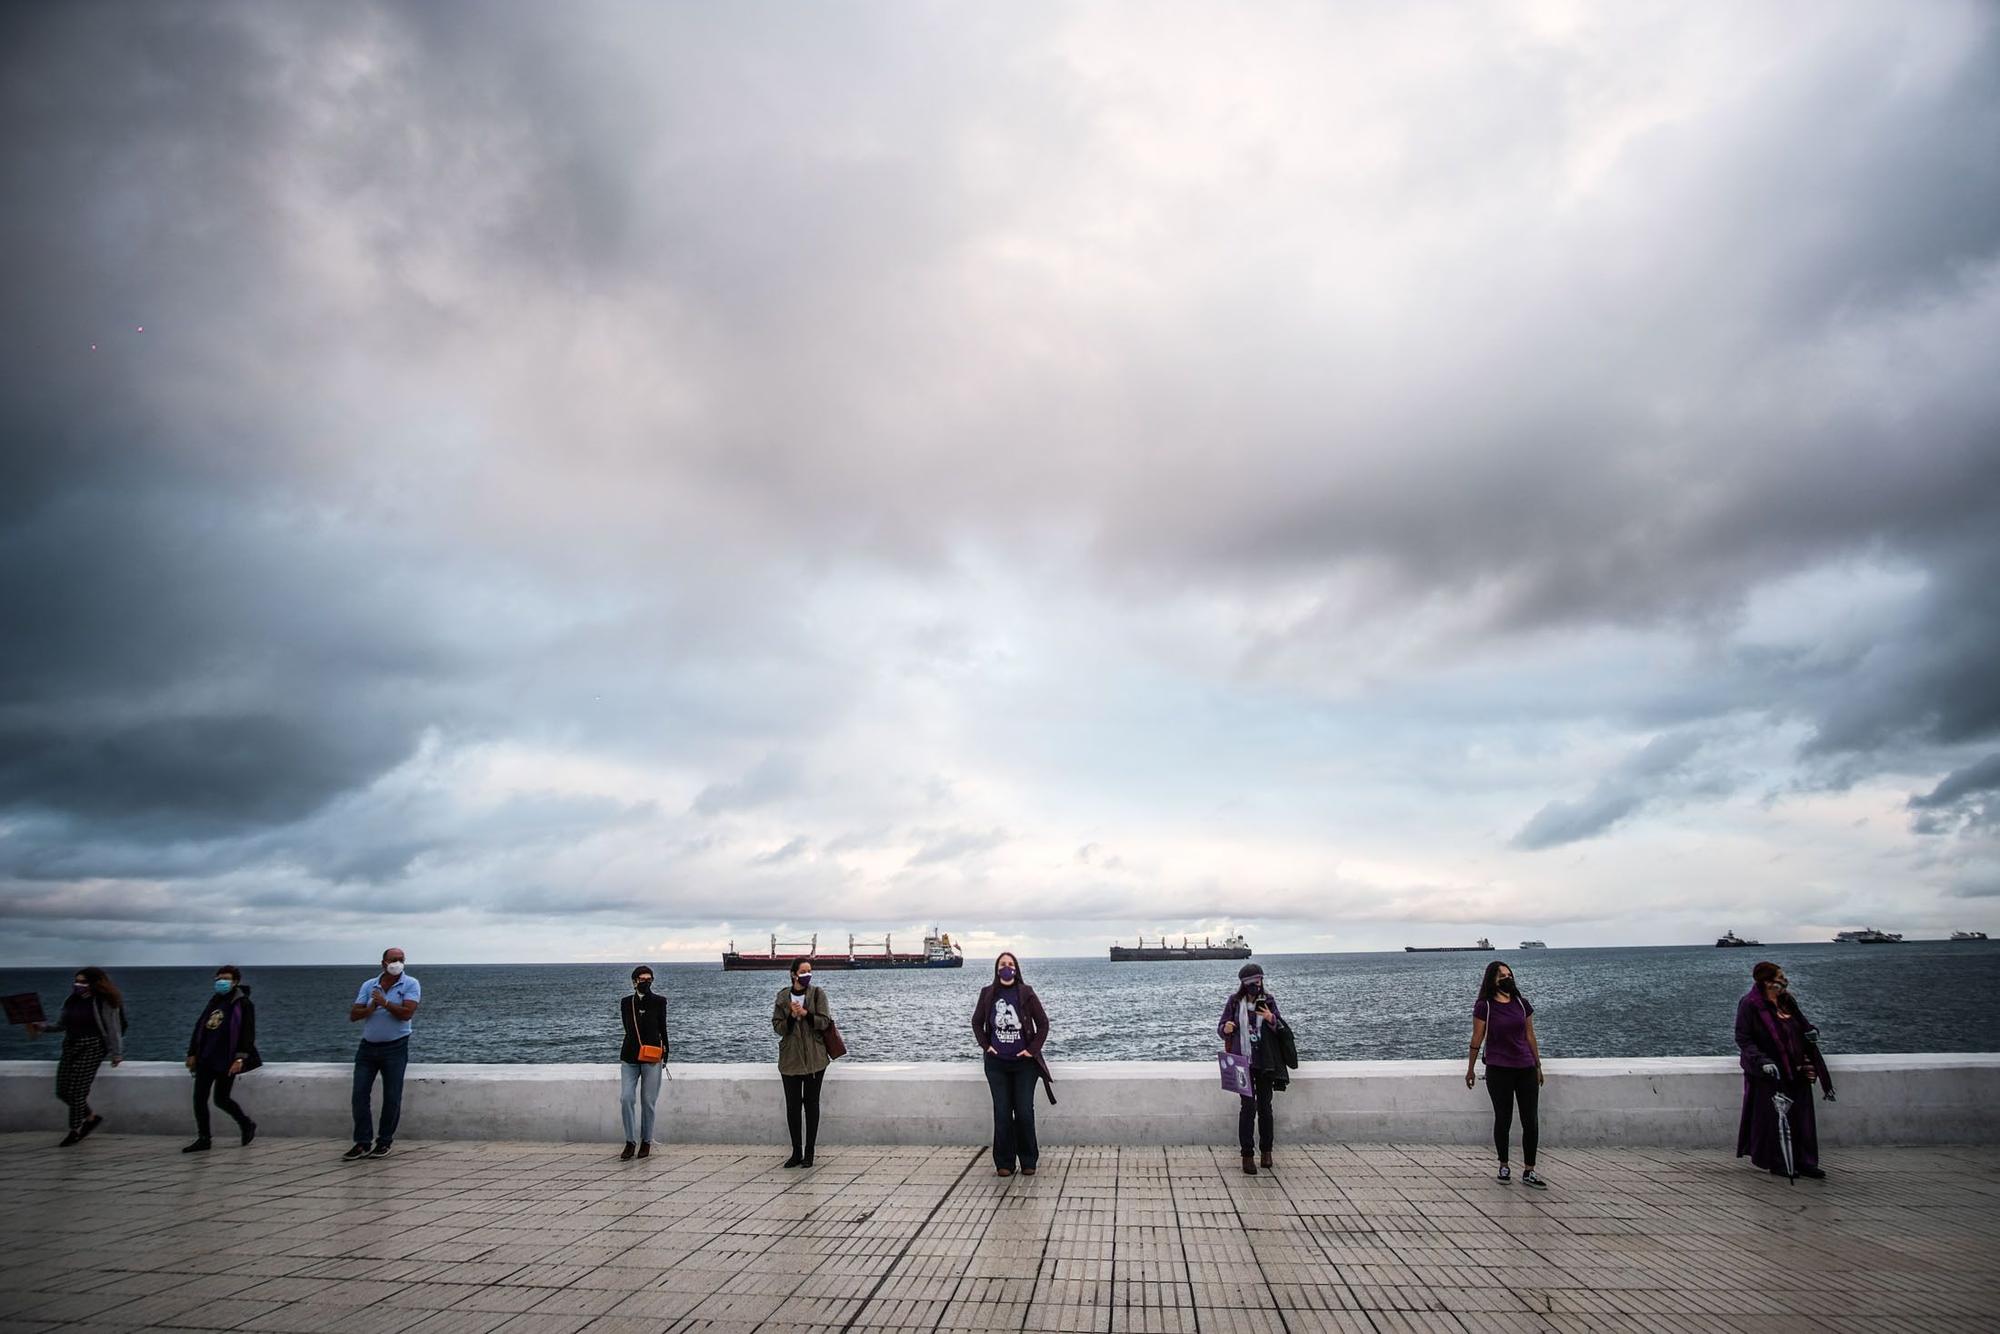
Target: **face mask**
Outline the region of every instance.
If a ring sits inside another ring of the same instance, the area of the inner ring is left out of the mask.
[[[998,971],[998,978],[1001,983],[1010,985],[1016,981],[1017,971],[1014,967],[1002,966]]]
[[[1504,977],[1496,980],[1495,987],[1498,992],[1504,994],[1512,994],[1515,986],[1514,981],[1510,978]]]
[[[1263,983],[1261,978],[1247,979],[1243,984],[1243,989],[1246,995],[1253,997],[1260,995],[1263,989]]]
[[[649,991],[652,984],[652,978],[643,978],[635,981],[634,986],[636,990],[642,993]]]
[[[90,984],[87,982],[77,982],[73,984],[73,994],[80,996],[88,995],[90,991]]]
[[[404,970],[404,963],[400,960],[388,962],[385,967],[385,971],[392,976],[400,976]]]
[[[234,984],[231,978],[222,977],[214,980],[214,990],[219,995],[227,995],[232,989]]]
[[[812,977],[810,973],[797,975],[795,979],[795,991],[803,993],[809,990],[812,984]]]

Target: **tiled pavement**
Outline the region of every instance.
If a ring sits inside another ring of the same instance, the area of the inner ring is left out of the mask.
[[[107,1135],[58,1151],[51,1136],[0,1136],[0,1331],[146,1328],[403,1334],[668,1331],[713,1334],[1026,1330],[1145,1334],[1329,1334],[1374,1331],[1951,1331],[2000,1329],[2000,1149],[1884,1149],[1833,1162],[1831,1180],[1787,1185],[1715,1152],[1638,1149],[1551,1154],[1545,1195],[1494,1182],[1475,1149],[1375,1146],[1281,1148],[1276,1171],[1245,1178],[1232,1148],[1051,1149],[1037,1177],[1001,1180],[972,1148],[827,1148],[810,1172],[781,1170],[779,1152],[669,1145],[647,1162],[618,1163],[614,1146],[412,1143],[384,1162],[339,1163],[340,1144],[269,1139],[184,1157],[176,1141]]]

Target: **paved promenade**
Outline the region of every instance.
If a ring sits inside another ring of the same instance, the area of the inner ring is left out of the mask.
[[[1232,1149],[1052,1149],[1036,1178],[996,1179],[983,1153],[965,1148],[829,1148],[810,1172],[781,1170],[781,1152],[670,1145],[649,1161],[620,1164],[615,1145],[409,1144],[383,1162],[339,1163],[340,1143],[271,1140],[184,1157],[176,1140],[103,1134],[67,1151],[46,1134],[0,1136],[0,1330],[171,1328],[399,1334],[671,1331],[720,1334],[1025,1330],[1179,1334],[1321,1334],[1333,1331],[1957,1331],[2000,1328],[2000,1149],[1893,1149],[1832,1162],[1832,1179],[1787,1186],[1715,1152],[1634,1149],[1551,1154],[1542,1165],[1554,1188],[1543,1195],[1493,1182],[1485,1156],[1471,1149],[1325,1146],[1281,1149],[1276,1171],[1247,1179]]]

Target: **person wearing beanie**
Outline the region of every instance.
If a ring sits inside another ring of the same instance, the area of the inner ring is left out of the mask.
[[[669,1054],[665,998],[654,993],[654,971],[642,964],[631,971],[632,992],[621,1000],[619,1007],[622,1032],[620,1109],[625,1139],[620,1161],[649,1157],[654,1135],[656,1104],[663,1070]]]
[[[1822,1087],[1824,1100],[1834,1101],[1832,1077],[1819,1048],[1819,1034],[1789,991],[1786,975],[1778,963],[1763,961],[1752,967],[1753,984],[1737,1005],[1734,1036],[1745,1081],[1736,1155],[1775,1175],[1819,1179],[1827,1175],[1820,1166],[1812,1092],[1815,1081]]]
[[[1263,968],[1253,961],[1239,970],[1239,985],[1224,1006],[1217,1028],[1227,1050],[1248,1057],[1252,1090],[1241,1098],[1239,1113],[1239,1143],[1244,1173],[1256,1176],[1260,1167],[1272,1168],[1275,1125],[1272,1100],[1274,1093],[1289,1086],[1288,1070],[1297,1067],[1296,1046],[1291,1028],[1281,1016],[1276,998],[1265,989]]]

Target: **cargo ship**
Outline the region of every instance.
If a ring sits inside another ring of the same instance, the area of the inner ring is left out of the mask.
[[[1871,927],[1863,929],[1838,932],[1833,939],[1835,943],[1881,944],[1903,943],[1902,933],[1887,933]]]
[[[1436,946],[1420,947],[1405,945],[1405,952],[1491,952],[1494,948],[1489,939],[1481,936],[1476,944],[1467,946]]]
[[[1715,942],[1716,947],[1723,948],[1750,947],[1761,946],[1761,941],[1739,938],[1732,930],[1727,932]]]
[[[858,941],[850,932],[845,952],[820,953],[816,932],[808,942],[781,942],[771,934],[768,953],[740,953],[732,940],[721,958],[724,971],[789,970],[794,962],[802,958],[811,961],[815,969],[837,970],[962,968],[962,949],[935,926],[926,936],[922,952],[896,952],[889,934],[879,941]]]
[[[1109,949],[1109,961],[1241,960],[1252,957],[1252,950],[1245,938],[1240,933],[1231,935],[1218,945],[1207,938],[1199,945],[1193,945],[1186,936],[1178,947],[1170,946],[1163,936],[1157,945],[1147,945],[1142,935],[1136,948],[1113,944]]]

